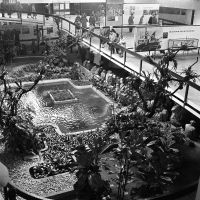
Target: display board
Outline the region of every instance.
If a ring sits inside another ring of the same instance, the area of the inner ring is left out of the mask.
[[[195,48],[200,47],[199,40],[200,42],[200,26],[156,26],[147,26],[145,27],[137,27],[134,32],[135,36],[134,37],[134,41],[135,51],[148,51],[161,50],[165,50],[169,48],[176,49],[180,47],[185,44],[190,48]]]
[[[128,25],[128,19],[132,12],[133,14],[134,20],[134,24],[148,24],[149,19],[152,15],[154,13],[156,14],[156,18],[158,22],[158,18],[159,4],[134,4],[128,3],[123,5],[123,13],[124,11],[123,18],[123,25]]]
[[[106,25],[109,26],[119,25],[119,27],[122,23],[123,7],[123,0],[107,0],[106,9]]]

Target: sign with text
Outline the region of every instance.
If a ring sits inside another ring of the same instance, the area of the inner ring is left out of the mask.
[[[169,48],[174,49],[180,48],[182,45],[186,45],[190,48],[195,48],[200,47],[199,40],[200,42],[200,26],[163,26],[165,27],[159,26],[148,26],[144,27],[137,27],[135,31],[134,41],[135,51],[148,51],[161,50],[165,50]]]

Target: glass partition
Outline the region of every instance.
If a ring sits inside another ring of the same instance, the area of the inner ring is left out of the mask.
[[[200,91],[190,86],[189,87],[188,95],[187,99],[187,103],[194,107],[195,108],[200,108],[200,103],[199,98],[196,98],[200,95],[199,94]]]
[[[67,31],[71,32],[70,27],[71,29],[70,23],[68,21],[62,20],[62,28]]]
[[[77,30],[75,26],[75,25],[70,23],[69,27],[70,33],[73,33],[71,34],[76,35]]]
[[[91,46],[92,46],[97,49],[100,50],[100,43],[101,39],[98,37],[93,35],[91,38]]]
[[[130,54],[131,53],[126,52],[125,59],[124,61],[126,62],[124,64],[129,68],[138,73],[140,72],[140,59],[135,56]]]

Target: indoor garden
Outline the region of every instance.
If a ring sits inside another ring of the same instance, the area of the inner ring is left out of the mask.
[[[155,75],[143,73],[143,80],[137,76],[130,75],[124,78],[115,78],[113,82],[106,81],[100,76],[92,75],[92,78],[82,73],[83,66],[71,60],[67,60],[65,55],[72,54],[66,50],[67,40],[63,35],[61,39],[49,45],[43,60],[35,64],[27,65],[8,73],[3,68],[1,73],[0,114],[1,138],[0,159],[9,169],[12,182],[28,192],[47,197],[59,192],[74,191],[74,199],[86,200],[127,199],[137,199],[155,197],[171,192],[187,183],[188,178],[185,174],[190,167],[183,168],[187,163],[185,152],[191,151],[190,148],[195,148],[195,144],[185,136],[183,126],[191,118],[190,114],[172,101],[170,97],[177,91],[182,89],[188,81],[194,81],[200,76],[192,70],[192,65],[185,69],[180,79],[173,77],[168,67],[172,65],[175,71],[178,65],[175,57],[177,52],[166,52],[158,62],[148,55],[146,59],[156,66]],[[178,86],[173,92],[168,92],[166,89],[172,81]],[[199,163],[196,163],[195,170],[199,169]],[[28,84],[22,84],[24,80]],[[184,46],[180,48],[188,48]]]

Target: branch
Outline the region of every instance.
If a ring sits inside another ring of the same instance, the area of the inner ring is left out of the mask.
[[[175,91],[169,94],[170,96],[174,95],[177,91],[183,89],[183,83],[179,83],[181,84],[177,87],[177,89],[173,90]]]

